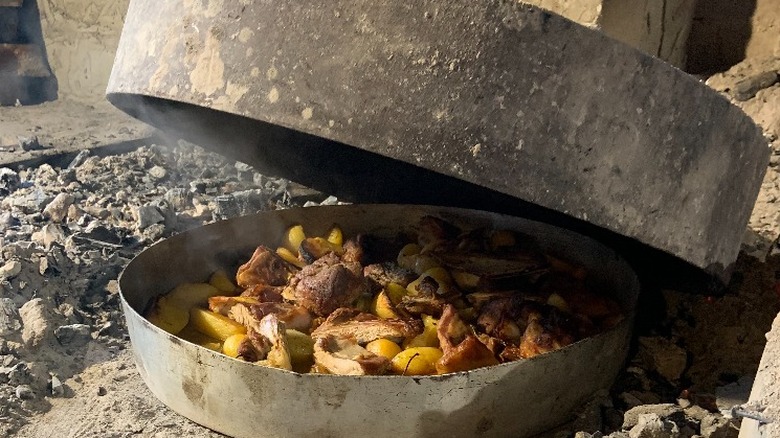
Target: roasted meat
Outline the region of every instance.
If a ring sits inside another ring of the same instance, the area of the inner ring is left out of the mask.
[[[355,339],[358,344],[364,344],[380,338],[401,340],[405,338],[412,337],[422,333],[423,325],[420,320],[392,319],[381,319],[369,313],[365,313],[355,309],[345,308],[338,308],[318,327],[312,333],[312,338],[333,337]]]
[[[209,298],[209,309],[213,312],[221,314],[225,316],[229,316],[232,307],[238,304],[250,305],[260,303],[255,297],[242,297],[216,296]]]
[[[271,314],[266,316],[260,321],[258,333],[268,340],[270,344],[270,348],[265,359],[262,363],[265,365],[286,370],[292,370],[290,354],[287,345],[285,330],[285,325],[275,315]]]
[[[256,299],[260,302],[282,302],[283,300],[282,294],[283,288],[282,286],[271,286],[263,284],[257,284],[248,288],[241,293],[241,297],[251,297]]]
[[[247,337],[243,339],[238,349],[238,357],[249,362],[257,362],[265,359],[272,347],[271,342],[266,338],[250,327],[247,331]]]
[[[417,278],[417,274],[411,270],[400,267],[397,263],[389,262],[379,263],[366,266],[363,270],[364,276],[371,281],[373,290],[377,291],[385,287],[390,283],[395,283],[405,287],[411,282]]]
[[[519,348],[521,357],[528,358],[544,353],[556,350],[572,343],[576,340],[575,336],[576,328],[570,318],[554,308],[549,309],[545,312],[534,312],[529,316],[528,323],[520,343]]]
[[[329,253],[299,271],[291,281],[290,286],[295,301],[316,315],[325,316],[340,307],[348,306],[360,296],[367,291],[367,286],[362,276],[362,270],[359,264],[341,261],[335,253]]]
[[[259,321],[269,315],[273,315],[285,324],[286,328],[290,328],[304,332],[308,332],[312,323],[312,318],[310,313],[303,307],[287,303],[234,303],[229,308],[227,315],[234,320],[249,328],[250,327],[259,330]]]
[[[238,268],[236,279],[237,284],[242,288],[247,289],[255,285],[285,286],[292,271],[291,265],[283,260],[272,250],[264,246],[258,246],[249,261]]]
[[[372,353],[359,345],[355,339],[344,337],[329,336],[317,338],[314,347],[314,358],[316,366],[332,374],[353,375],[378,375],[385,374],[390,367],[390,361],[386,358]]]
[[[494,365],[499,363],[492,351],[478,339],[473,330],[461,320],[456,309],[451,305],[446,305],[438,324],[437,332],[443,355],[436,364],[436,369],[439,374],[470,370],[482,367]]]

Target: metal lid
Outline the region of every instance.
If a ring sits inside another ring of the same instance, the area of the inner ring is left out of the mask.
[[[108,99],[121,109],[151,124],[256,166],[262,171],[286,177],[354,202],[406,202],[462,206],[530,216],[614,240],[618,246],[650,248],[676,257],[723,279],[733,264],[768,161],[769,151],[760,131],[745,114],[691,76],[601,34],[543,10],[514,1],[431,0],[299,1],[250,2],[245,0],[175,1],[132,0],[108,88]]]

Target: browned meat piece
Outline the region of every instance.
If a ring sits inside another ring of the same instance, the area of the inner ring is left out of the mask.
[[[520,360],[526,358],[522,355],[522,351],[519,346],[510,345],[503,349],[500,355],[500,359],[504,362],[508,362]]]
[[[262,284],[258,284],[248,288],[241,293],[241,297],[251,297],[255,298],[260,302],[283,302],[282,292],[283,288],[282,286],[270,286]]]
[[[453,251],[440,251],[431,254],[440,264],[450,270],[466,272],[479,278],[476,287],[481,289],[498,290],[504,290],[515,289],[519,286],[533,284],[544,274],[549,270],[546,260],[542,255],[534,252],[519,251],[511,254],[495,255],[488,255],[481,253],[469,253]]]
[[[419,316],[423,314],[429,315],[437,317],[442,313],[446,300],[437,296],[427,295],[410,296],[408,295],[403,297],[401,301],[397,306],[398,309],[412,315]]]
[[[380,338],[394,339],[398,340],[422,334],[423,326],[420,320],[389,319],[380,319],[374,315],[347,308],[336,309],[319,327],[312,332],[312,338],[318,338],[330,336],[355,339],[358,344],[364,344]]]
[[[256,298],[250,297],[238,297],[216,296],[208,298],[209,309],[215,313],[219,313],[225,316],[228,316],[231,308],[237,304],[242,304],[247,305],[258,304],[259,302]]]
[[[236,279],[237,284],[241,287],[245,289],[249,288],[254,285],[260,284],[274,286],[283,286],[287,284],[288,278],[292,271],[291,265],[286,262],[278,256],[275,252],[264,246],[258,246],[249,261],[238,268]]]
[[[337,308],[348,306],[361,295],[367,291],[367,286],[362,275],[360,264],[343,262],[333,253],[329,253],[311,264],[306,266],[294,276],[291,282],[292,293],[295,301],[317,315],[327,315]]]
[[[312,322],[312,317],[308,310],[303,307],[287,303],[260,303],[250,306],[252,312],[256,319],[260,320],[269,315],[275,315],[280,321],[284,323],[287,328],[294,329],[303,332],[309,332]]]
[[[499,363],[491,350],[477,338],[472,329],[461,320],[456,309],[451,305],[446,305],[437,326],[437,334],[443,354],[436,365],[437,372],[441,374],[446,373],[464,371],[487,366],[495,365]]]
[[[370,280],[374,285],[373,289],[376,291],[385,287],[390,283],[395,283],[405,287],[417,278],[417,274],[410,270],[400,267],[397,263],[391,262],[372,264],[364,267],[363,272],[364,276]]]
[[[520,356],[524,358],[529,358],[544,353],[556,350],[572,343],[576,340],[574,334],[576,330],[573,326],[572,322],[564,315],[556,309],[551,309],[546,315],[536,312],[529,316],[528,325],[524,333],[519,346]]]
[[[528,304],[516,295],[508,298],[500,298],[489,302],[483,306],[477,320],[477,326],[485,333],[509,343],[516,344],[519,342],[525,329],[525,319],[522,318],[523,314],[523,310]]]
[[[344,250],[342,246],[336,245],[321,237],[309,237],[302,241],[299,248],[299,254],[305,263],[310,264],[329,253],[334,253],[339,256],[343,255]]]
[[[269,341],[270,348],[264,361],[260,362],[264,365],[287,370],[292,370],[291,359],[286,340],[285,325],[275,315],[271,314],[266,316],[260,321],[259,334]]]
[[[440,242],[452,239],[458,236],[462,232],[459,228],[448,222],[433,216],[424,216],[419,223],[418,240],[420,245],[425,246],[436,242]]]
[[[354,263],[360,265],[364,264],[364,251],[363,246],[361,242],[364,240],[362,235],[357,235],[354,239],[350,239],[344,242],[343,246],[344,252],[342,256],[342,260],[346,263]]]
[[[620,306],[614,301],[602,295],[594,293],[588,290],[582,282],[569,275],[561,273],[552,273],[543,279],[543,283],[540,289],[544,292],[549,293],[556,293],[564,298],[573,313],[584,315],[592,319],[597,319],[621,314]]]
[[[510,298],[516,293],[512,291],[483,291],[481,292],[477,292],[466,295],[467,301],[473,306],[479,310],[481,310],[484,305],[497,299]]]
[[[236,303],[230,307],[227,316],[237,322],[245,326],[248,330],[253,330],[256,332],[260,332],[260,320],[252,311],[250,305]]]
[[[238,350],[238,357],[249,362],[256,362],[265,359],[272,346],[269,340],[250,327],[247,331],[247,337],[240,343]]]
[[[354,339],[331,336],[326,336],[317,339],[314,346],[314,354],[315,366],[332,374],[351,375],[378,375],[385,374],[390,366],[390,361],[382,356],[377,356],[359,345]]]

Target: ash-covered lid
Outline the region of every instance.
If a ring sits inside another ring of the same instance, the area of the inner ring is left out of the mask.
[[[485,209],[542,219],[590,234],[632,253],[653,255],[670,254],[723,280],[733,264],[768,161],[769,151],[759,129],[738,109],[691,76],[601,34],[543,10],[514,1],[432,0],[393,0],[310,2],[293,1],[257,2],[230,0],[211,2],[132,0],[108,88],[108,99],[124,111],[155,126],[248,163],[269,174],[283,176],[350,201],[442,204]]]

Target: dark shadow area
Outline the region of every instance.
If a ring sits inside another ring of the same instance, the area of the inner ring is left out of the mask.
[[[756,0],[697,0],[688,41],[686,69],[689,73],[696,74],[712,73],[726,70],[744,59],[747,45],[751,37],[752,29],[752,24],[751,20],[756,9]]]
[[[40,14],[36,0],[0,0],[0,106],[19,105],[32,105],[57,99],[57,81],[52,72],[48,62],[41,25]]]
[[[638,241],[548,208],[539,206],[491,189],[407,163],[336,142],[256,120],[188,104],[143,96],[115,93],[107,96],[110,102],[130,115],[159,128],[171,135],[180,137],[236,160],[251,164],[261,173],[271,176],[281,176],[349,202],[435,205],[477,209],[507,214],[547,223],[572,230],[593,238],[617,250],[636,270],[645,289],[658,290],[667,287],[709,295],[723,293],[724,281],[729,277],[731,266],[712,265],[700,269],[669,254]]]

